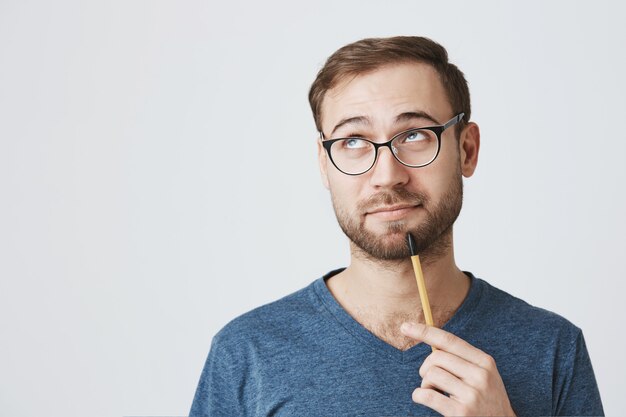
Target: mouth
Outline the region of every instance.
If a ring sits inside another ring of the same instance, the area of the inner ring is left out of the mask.
[[[397,220],[402,218],[409,214],[412,210],[416,209],[420,205],[406,204],[401,204],[403,205],[383,206],[366,211],[366,216],[373,216],[380,219],[387,220]]]

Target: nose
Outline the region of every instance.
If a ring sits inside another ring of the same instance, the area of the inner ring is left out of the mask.
[[[376,188],[393,188],[404,185],[409,181],[408,167],[400,163],[394,156],[389,148],[381,147],[378,151],[378,156],[375,165],[371,168],[370,184]]]

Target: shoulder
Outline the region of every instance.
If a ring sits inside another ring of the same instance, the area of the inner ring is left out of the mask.
[[[480,279],[475,278],[480,291],[480,300],[470,323],[474,345],[492,356],[498,365],[498,370],[506,386],[511,403],[517,405],[516,411],[523,415],[603,415],[602,407],[589,357],[581,329],[559,314],[533,305]]]
[[[242,348],[251,344],[256,345],[267,342],[276,342],[287,338],[296,328],[305,326],[318,315],[319,306],[316,302],[315,284],[319,279],[305,287],[274,301],[253,309],[235,318],[228,323],[214,336],[212,345],[216,348]]]
[[[562,343],[571,344],[580,336],[581,330],[566,318],[556,313],[540,307],[532,305],[525,301],[498,288],[479,278],[474,278],[481,288],[482,294],[479,309],[479,313],[482,319],[496,329],[499,328],[522,333],[524,337],[528,337],[546,342],[558,340]]]
[[[308,286],[270,303],[260,306],[237,317],[224,326],[212,339],[211,346],[198,386],[190,415],[252,415],[254,408],[258,402],[256,391],[264,374],[272,375],[281,362],[274,359],[277,352],[288,350],[288,340],[293,337],[293,328],[312,315],[315,308],[314,297],[314,282]]]
[[[525,301],[505,291],[498,288],[479,278],[475,278],[482,287],[483,294],[482,307],[489,312],[493,313],[505,319],[528,321],[537,321],[547,324],[566,326],[575,326],[565,318],[556,313],[540,307],[532,305]]]

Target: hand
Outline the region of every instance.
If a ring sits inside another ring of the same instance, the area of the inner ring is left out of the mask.
[[[414,389],[412,396],[413,401],[426,406],[446,416],[515,416],[504,385],[493,358],[484,352],[474,347],[457,336],[438,328],[416,323],[404,323],[401,327],[401,331],[404,335],[425,343],[437,349],[426,358],[419,371],[422,381],[421,387]]]

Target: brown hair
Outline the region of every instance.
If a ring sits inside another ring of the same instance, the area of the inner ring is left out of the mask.
[[[330,56],[318,74],[309,91],[309,100],[317,130],[322,132],[321,119],[321,107],[325,94],[340,82],[348,77],[361,75],[387,65],[411,62],[425,63],[434,67],[439,76],[447,95],[454,114],[465,113],[464,117],[460,124],[461,128],[470,118],[471,110],[469,89],[463,73],[453,64],[448,61],[448,54],[444,47],[428,38],[420,37],[399,36],[387,38],[369,38],[360,40],[342,47]],[[457,130],[457,137],[461,129]]]

